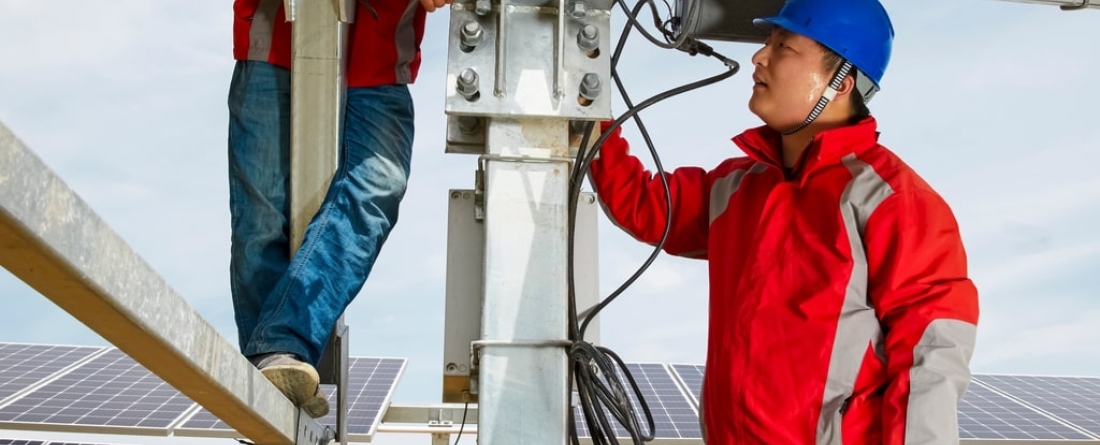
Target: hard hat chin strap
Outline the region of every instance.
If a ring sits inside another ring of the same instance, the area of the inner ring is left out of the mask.
[[[846,78],[854,66],[848,61],[844,61],[835,74],[816,105],[803,122],[791,129],[780,133],[783,135],[788,135],[793,134],[803,129],[813,122],[823,111],[827,104],[835,97],[844,78]]]

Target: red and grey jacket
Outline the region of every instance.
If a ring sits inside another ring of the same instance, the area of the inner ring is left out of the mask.
[[[418,0],[371,0],[357,2],[356,20],[349,29],[347,87],[365,87],[382,85],[414,83],[421,61],[420,46],[424,31],[426,12]],[[288,68],[291,64],[291,24],[285,20],[284,0],[234,0],[234,57],[238,60],[257,60]]]
[[[798,171],[788,175],[782,167],[779,134],[765,127],[748,130],[732,140],[749,156],[728,159],[712,170],[684,167],[667,175],[672,198],[671,230],[664,249],[671,254],[708,260],[710,282],[709,339],[702,399],[707,445],[754,444],[933,444],[958,443],[957,403],[970,381],[969,361],[974,347],[979,310],[977,292],[967,273],[966,257],[956,220],[945,201],[895,154],[879,144],[875,119],[869,118],[857,124],[820,133],[813,140]],[[644,243],[657,244],[665,227],[665,197],[661,181],[628,152],[628,144],[617,132],[600,148],[600,158],[592,163],[591,178],[607,212],[618,225]]]

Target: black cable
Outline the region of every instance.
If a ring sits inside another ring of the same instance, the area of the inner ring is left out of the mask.
[[[657,46],[679,49],[693,55],[702,54],[720,59],[729,69],[725,72],[660,93],[636,105],[631,102],[616,68],[631,28],[637,28],[651,41],[655,40],[639,24],[637,16],[645,6],[650,5],[658,29],[665,27],[658,17],[653,0],[640,0],[631,11],[626,6],[624,0],[616,0],[628,13],[628,19],[611,60],[612,76],[627,106],[628,110],[605,129],[593,144],[588,144],[594,121],[586,124],[570,180],[567,272],[569,283],[568,301],[570,318],[570,337],[573,342],[569,355],[572,362],[572,379],[576,386],[579,402],[593,445],[619,444],[609,417],[618,422],[627,432],[635,445],[654,439],[655,427],[651,412],[635,380],[623,361],[610,349],[595,346],[583,340],[587,327],[599,312],[618,297],[644,273],[660,253],[670,231],[672,214],[670,189],[664,169],[651,138],[639,115],[640,111],[670,97],[715,83],[735,75],[740,67],[737,63],[715,52],[710,47],[683,34],[674,38],[669,31],[662,29],[662,34],[673,44]],[[645,262],[618,288],[594,307],[580,323],[576,305],[574,253],[577,205],[583,183],[597,150],[616,129],[628,119],[635,119],[654,161],[665,193],[665,226],[662,236]],[[625,377],[645,417],[645,432],[631,401],[619,375]],[[573,445],[580,445],[574,415],[570,408],[570,437]]]
[[[463,414],[459,430],[456,436],[455,440],[454,445],[457,445],[462,436],[467,415],[469,403],[467,400],[464,404]]]

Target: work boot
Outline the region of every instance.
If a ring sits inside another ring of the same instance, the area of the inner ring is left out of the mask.
[[[330,410],[329,402],[320,387],[319,376],[316,370],[313,366],[298,359],[295,355],[287,353],[270,353],[258,357],[252,361],[265,377],[275,386],[296,406],[300,408],[313,418],[319,418],[325,416]]]

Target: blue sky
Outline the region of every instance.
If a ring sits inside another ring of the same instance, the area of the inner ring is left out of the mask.
[[[1092,171],[1100,162],[1094,103],[1100,96],[1100,62],[1093,45],[1100,16],[1094,11],[1064,12],[1053,6],[981,0],[885,0],[897,33],[893,59],[871,108],[880,123],[881,140],[922,174],[952,205],[963,233],[982,307],[978,345],[972,364],[974,372],[1100,376],[1100,232],[1094,229],[1100,214],[1100,180]],[[228,288],[229,217],[226,178],[226,94],[232,67],[229,2],[121,0],[112,2],[0,0],[0,117],[226,338],[235,339]],[[472,187],[475,157],[443,153],[447,11],[429,15],[420,80],[412,89],[416,101],[417,125],[412,177],[399,222],[365,288],[348,310],[353,355],[409,357],[410,364],[394,399],[397,404],[424,404],[439,401],[442,361],[447,189]],[[602,342],[632,362],[703,363],[705,353],[706,263],[662,256],[645,276],[603,314]],[[743,73],[720,84],[666,101],[643,114],[665,166],[710,165],[739,154],[728,138],[760,121],[747,110],[753,45],[718,43],[715,48],[744,65]],[[0,341],[103,346],[106,342],[5,271],[0,271]],[[723,69],[715,60],[657,49],[638,37],[629,46],[619,69],[634,101]],[[600,290],[610,292],[644,259],[648,249],[600,219]],[[428,443],[427,437],[382,437],[376,443]],[[631,127],[627,132],[640,153],[642,141]]]

